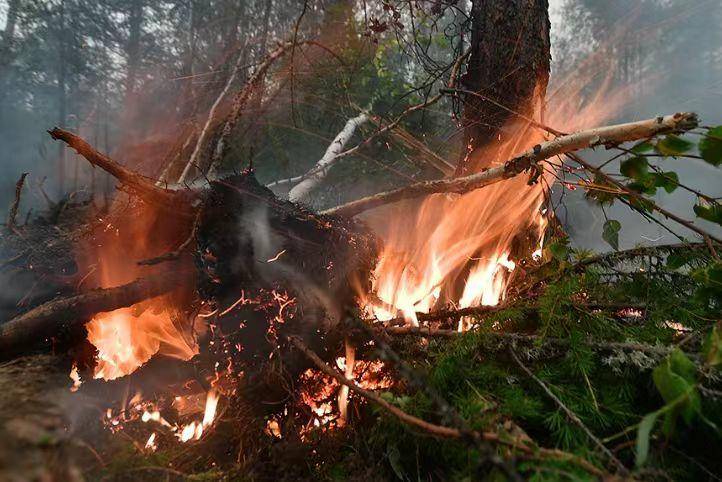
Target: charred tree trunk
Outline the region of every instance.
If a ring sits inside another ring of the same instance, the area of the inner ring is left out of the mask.
[[[466,74],[461,78],[465,89],[478,93],[527,117],[533,117],[543,101],[549,77],[550,61],[550,26],[547,0],[472,0],[472,13],[471,53]],[[464,99],[462,122],[464,126],[464,145],[467,151],[457,166],[456,175],[465,175],[485,165],[475,165],[473,152],[497,138],[500,129],[510,118],[510,112],[481,97],[469,95]]]

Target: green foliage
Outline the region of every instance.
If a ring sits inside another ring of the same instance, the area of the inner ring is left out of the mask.
[[[696,270],[692,274],[693,278],[699,285],[696,292],[697,298],[708,303],[716,303],[718,307],[722,302],[722,263],[717,262]]]
[[[620,165],[620,173],[627,177],[640,180],[646,177],[649,173],[649,165],[645,156],[635,156],[623,161]]]
[[[708,203],[701,201],[699,202],[701,203],[694,205],[693,209],[696,215],[701,218],[714,223],[722,225],[722,205],[716,203]]]
[[[696,366],[681,350],[675,349],[653,372],[654,383],[667,404],[674,405],[674,409],[665,412],[664,430],[666,434],[670,435],[675,426],[677,417],[680,413],[687,424],[691,423],[696,413],[700,412],[700,398],[696,386]]]
[[[712,128],[708,131],[706,136],[699,142],[699,151],[702,158],[707,162],[717,167],[722,163],[722,126],[719,126]]]
[[[616,220],[607,220],[604,224],[602,237],[613,249],[618,250],[619,248],[619,233],[621,229],[621,223]]]
[[[693,143],[685,139],[674,134],[670,134],[657,142],[654,149],[660,154],[666,156],[679,156],[689,151],[694,147]]]

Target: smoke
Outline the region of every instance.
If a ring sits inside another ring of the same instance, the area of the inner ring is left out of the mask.
[[[718,26],[722,18],[722,3],[705,0],[646,0],[630,6],[629,2],[585,0],[553,0],[549,3],[552,26],[553,73],[550,91],[554,90],[554,82],[581,68],[612,74],[611,90],[629,89],[626,103],[609,122],[625,122],[683,111],[698,112],[703,125],[716,125],[722,122],[722,38]],[[620,249],[642,244],[658,244],[673,243],[679,240],[663,227],[649,222],[619,203],[606,210],[606,214],[585,200],[582,190],[565,192],[564,208],[556,210],[574,243],[580,247],[597,250],[611,249],[601,238],[602,226],[607,218],[619,220],[623,226],[620,236]],[[682,183],[713,197],[722,196],[722,171],[701,161],[669,158],[658,163],[664,170],[677,172]],[[706,221],[696,220],[692,208],[697,196],[678,188],[673,194],[661,192],[653,199],[661,206],[697,224],[712,233],[722,234],[722,228]],[[582,154],[586,159],[600,163],[612,157],[616,152],[599,149]],[[663,223],[677,233],[690,239],[697,239],[694,233],[662,218]],[[608,165],[609,172],[618,172],[618,161]],[[558,185],[554,190],[558,200],[561,195]]]

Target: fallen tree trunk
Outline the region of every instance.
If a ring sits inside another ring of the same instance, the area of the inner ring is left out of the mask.
[[[163,273],[116,287],[97,289],[81,294],[49,301],[15,318],[0,326],[0,359],[6,359],[42,342],[46,339],[85,323],[89,317],[95,314],[130,306],[144,300],[169,292],[178,287],[177,273]]]
[[[501,165],[475,174],[459,178],[425,181],[409,185],[398,189],[369,196],[322,212],[322,214],[341,215],[351,217],[373,208],[407,199],[421,197],[438,193],[455,193],[462,194],[515,176],[534,167],[537,163],[555,156],[578,150],[604,145],[610,145],[639,140],[666,133],[686,131],[697,127],[698,123],[696,113],[677,113],[672,115],[630,123],[594,128],[559,137],[538,145]]]

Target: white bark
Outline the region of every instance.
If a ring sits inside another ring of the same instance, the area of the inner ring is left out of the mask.
[[[678,113],[677,114],[629,123],[595,128],[564,135],[540,144],[517,156],[500,166],[491,168],[465,177],[418,182],[395,190],[380,193],[320,212],[326,215],[340,215],[351,217],[370,209],[405,199],[421,197],[436,193],[466,193],[517,175],[544,160],[559,155],[595,146],[620,143],[639,140],[671,132],[683,132],[697,127],[698,123],[696,113]]]
[[[290,190],[288,197],[291,201],[297,202],[306,200],[309,194],[323,181],[333,164],[340,158],[338,155],[349,141],[358,127],[369,120],[369,116],[365,112],[348,120],[344,127],[333,140],[320,160],[307,172],[301,176],[282,181],[278,181],[269,185],[269,187],[287,183],[300,182]]]

